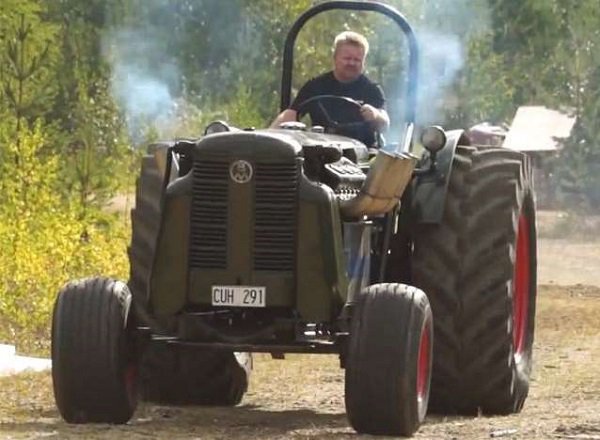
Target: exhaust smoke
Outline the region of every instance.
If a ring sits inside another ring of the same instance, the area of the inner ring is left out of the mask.
[[[420,56],[420,66],[419,85],[417,93],[418,100],[417,123],[421,125],[428,125],[442,122],[444,118],[444,104],[447,100],[452,85],[465,63],[465,56],[462,43],[457,35],[433,33],[428,31],[417,32],[417,38],[419,42],[421,51]]]
[[[172,92],[179,88],[180,75],[178,67],[170,58],[163,47],[154,39],[151,33],[137,29],[123,29],[112,32],[104,38],[103,45],[104,54],[111,67],[111,94],[125,116],[130,137],[135,145],[143,142],[152,134],[160,136],[165,127],[171,125],[177,105]]]

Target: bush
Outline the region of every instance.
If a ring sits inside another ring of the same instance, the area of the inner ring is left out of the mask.
[[[22,133],[17,142],[9,142],[4,146],[5,158],[0,166],[0,341],[17,344],[20,351],[47,355],[49,345],[50,317],[56,293],[63,284],[70,279],[101,274],[123,278],[127,272],[126,245],[128,241],[129,227],[126,223],[106,214],[88,211],[83,219],[76,201],[72,202],[61,197],[57,189],[60,171],[58,157],[50,155],[39,156],[45,141],[39,126],[29,132]]]

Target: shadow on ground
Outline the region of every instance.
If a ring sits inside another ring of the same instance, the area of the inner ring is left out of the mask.
[[[27,422],[0,424],[0,438],[3,431],[17,437],[22,434],[26,436],[66,438],[125,438],[159,438],[163,439],[184,438],[253,438],[299,436],[310,435],[318,432],[320,438],[336,438],[353,434],[344,414],[319,413],[305,409],[275,411],[249,405],[231,408],[215,407],[175,407],[159,406],[143,403],[139,408],[131,422],[126,425],[93,424],[79,425],[69,425],[63,421],[57,411],[36,411],[33,407]]]

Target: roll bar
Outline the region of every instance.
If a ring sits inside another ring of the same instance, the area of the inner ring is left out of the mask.
[[[291,101],[292,77],[295,41],[300,31],[308,20],[321,13],[332,10],[372,11],[380,13],[392,19],[401,29],[407,38],[409,50],[408,83],[407,96],[405,102],[405,122],[410,124],[415,122],[416,110],[416,96],[418,80],[418,47],[415,35],[409,23],[399,11],[393,7],[376,1],[363,1],[337,0],[318,4],[305,11],[296,21],[288,33],[285,43],[284,50],[281,89],[281,111],[289,108]]]

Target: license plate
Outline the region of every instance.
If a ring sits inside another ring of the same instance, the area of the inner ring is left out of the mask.
[[[255,307],[266,307],[266,287],[248,286],[212,286],[212,306]]]

